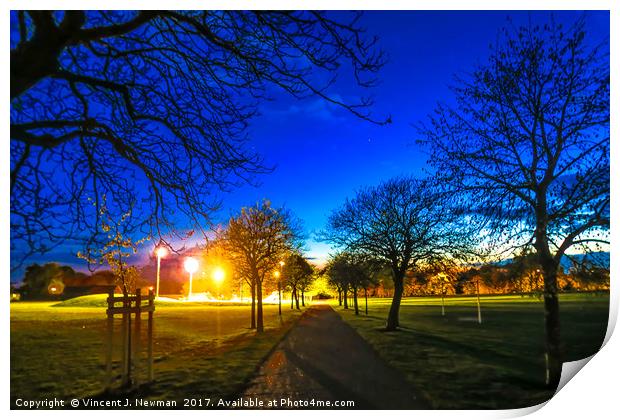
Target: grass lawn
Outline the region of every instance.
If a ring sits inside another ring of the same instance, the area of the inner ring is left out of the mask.
[[[401,371],[434,408],[453,409],[519,408],[534,405],[549,399],[553,393],[544,389],[544,311],[542,301],[534,297],[500,296],[482,298],[482,325],[478,325],[475,298],[446,298],[446,317],[441,317],[441,298],[403,298],[400,314],[401,332],[383,332],[391,299],[369,299],[369,315],[363,315],[364,300],[360,299],[361,313],[356,318],[352,309],[344,310],[332,302],[333,307],[373,346],[384,359]],[[610,295],[566,294],[561,296],[561,328],[566,361],[577,360],[592,355],[600,348],[606,333]]]
[[[183,398],[222,398],[233,394],[240,389],[253,373],[258,365],[299,316],[300,312],[283,307],[282,323],[277,314],[277,305],[264,305],[265,333],[260,335],[249,329],[250,305],[220,306],[201,303],[186,303],[180,304],[158,303],[155,314],[154,333],[154,361],[155,382],[144,393],[150,399],[177,399],[181,404]],[[104,351],[104,338],[106,322],[105,308],[97,303],[104,297],[97,297],[82,300],[78,307],[75,301],[60,305],[54,302],[11,303],[11,405],[17,398],[30,399],[53,398],[77,398],[94,395],[102,391],[105,372]],[[116,331],[120,330],[120,317],[115,324]],[[144,370],[139,372],[142,378],[147,377]],[[146,321],[141,331],[146,335]]]

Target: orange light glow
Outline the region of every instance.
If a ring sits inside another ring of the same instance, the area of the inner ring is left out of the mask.
[[[223,281],[225,277],[225,272],[222,268],[218,267],[213,270],[212,277],[215,282],[219,283]]]

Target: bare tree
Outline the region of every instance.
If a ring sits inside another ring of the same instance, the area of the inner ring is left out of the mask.
[[[291,289],[292,302],[294,300],[297,309],[300,309],[299,300],[301,293],[302,305],[305,306],[303,301],[305,289],[307,289],[308,285],[311,280],[313,272],[313,268],[300,253],[292,253],[285,259],[285,263],[282,268],[282,276],[285,280],[286,283]]]
[[[299,225],[288,211],[282,208],[278,209],[272,207],[267,200],[251,207],[244,207],[237,216],[231,218],[221,237],[240,275],[250,280],[253,291],[252,298],[256,303],[256,328],[258,332],[263,332],[263,308],[262,303],[263,281],[271,276],[278,267],[282,256],[300,247],[301,232]]]
[[[443,260],[463,257],[470,251],[465,228],[460,224],[459,214],[450,210],[448,197],[433,188],[430,182],[404,177],[391,179],[377,186],[360,190],[354,199],[346,201],[344,206],[334,211],[329,218],[328,227],[321,238],[344,249],[367,255],[371,258],[381,260],[390,266],[394,289],[394,294],[386,325],[386,330],[396,330],[399,325],[399,310],[404,288],[404,277],[408,270],[422,267]]]
[[[374,75],[385,61],[374,45],[376,40],[365,36],[358,23],[359,13],[214,11],[15,11],[11,12],[11,178],[11,242],[14,269],[32,253],[44,253],[62,242],[106,241],[98,228],[99,201],[93,209],[86,201],[107,194],[108,206],[127,211],[133,202],[132,224],[157,240],[183,218],[190,232],[203,230],[219,203],[214,193],[254,179],[253,175],[269,170],[247,146],[247,127],[262,100],[270,98],[279,89],[295,97],[317,96],[372,122],[367,110],[372,101],[365,97],[357,103],[346,103],[328,91],[342,64],[352,69],[354,81],[361,89],[375,85]]]
[[[500,249],[534,248],[544,276],[544,293],[546,340],[547,382],[552,388],[558,385],[562,361],[557,277],[560,260],[570,248],[606,243],[609,224],[609,65],[607,44],[594,45],[586,38],[583,17],[571,27],[564,28],[552,20],[543,26],[529,26],[504,30],[487,63],[479,66],[467,76],[459,78],[453,90],[456,97],[455,106],[439,105],[427,124],[419,127],[431,152],[429,162],[435,166],[439,177],[461,195],[464,205],[470,205],[481,222],[485,233],[493,233]]]

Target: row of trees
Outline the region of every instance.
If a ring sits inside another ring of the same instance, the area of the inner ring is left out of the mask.
[[[585,37],[585,19],[581,19],[567,29],[552,20],[543,26],[532,25],[504,30],[491,50],[488,61],[455,80],[453,104],[439,104],[426,123],[417,124],[421,145],[429,154],[428,163],[433,169],[428,179],[397,178],[360,191],[331,214],[324,238],[344,250],[380,260],[390,266],[394,288],[394,295],[386,325],[388,331],[398,328],[398,310],[404,287],[403,280],[407,272],[457,261],[464,263],[473,255],[475,238],[485,238],[481,245],[498,254],[520,252],[533,254],[543,280],[547,384],[553,388],[558,384],[562,366],[558,290],[559,265],[568,250],[590,252],[600,244],[609,244],[610,204],[609,177],[609,68],[607,43],[597,44]]]
[[[184,275],[181,262],[188,256],[201,259],[199,266],[206,268],[216,266],[228,273],[230,289],[237,282],[244,282],[250,287],[252,299],[251,327],[263,331],[263,311],[262,306],[264,289],[291,290],[291,308],[305,306],[305,293],[314,279],[315,270],[301,254],[303,236],[300,222],[285,208],[273,208],[268,200],[253,206],[242,208],[239,214],[231,217],[229,221],[205,247],[197,247],[171,257],[167,264],[172,270],[167,272],[178,278]],[[118,285],[123,293],[131,293],[138,285],[152,285],[154,277],[149,265],[140,268],[129,263],[130,258],[142,241],[133,241],[124,229],[127,216],[114,221],[104,205],[100,211],[101,228],[107,235],[108,241],[101,248],[92,248],[78,254],[94,265],[110,267],[109,276],[96,275],[90,276],[75,272],[72,268],[51,263],[41,267],[35,264],[26,269],[22,290],[28,298],[48,298],[50,284],[58,284],[57,290],[61,293],[65,285],[87,286]],[[105,278],[105,283],[91,284],[94,278],[101,280]],[[182,283],[177,282],[177,287],[182,291]]]
[[[348,307],[348,298],[350,293],[353,298],[353,303],[355,314],[359,316],[358,296],[361,290],[364,292],[365,302],[365,313],[368,314],[368,292],[370,288],[378,284],[376,276],[377,271],[381,266],[379,260],[366,258],[362,255],[344,251],[336,254],[329,260],[323,272],[328,276],[328,282],[337,292],[339,305],[343,305],[346,310]]]

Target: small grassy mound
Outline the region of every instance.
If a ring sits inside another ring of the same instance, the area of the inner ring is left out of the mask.
[[[82,296],[62,301],[51,306],[55,307],[107,307],[107,294],[96,294],[90,295]]]
[[[96,294],[90,295],[82,296],[66,300],[52,305],[54,307],[89,308],[107,307],[107,294]],[[246,302],[239,302],[217,301],[209,302],[193,301],[189,302],[164,298],[156,300],[156,307],[186,307],[190,306],[194,307],[215,306],[243,306],[250,304]]]

